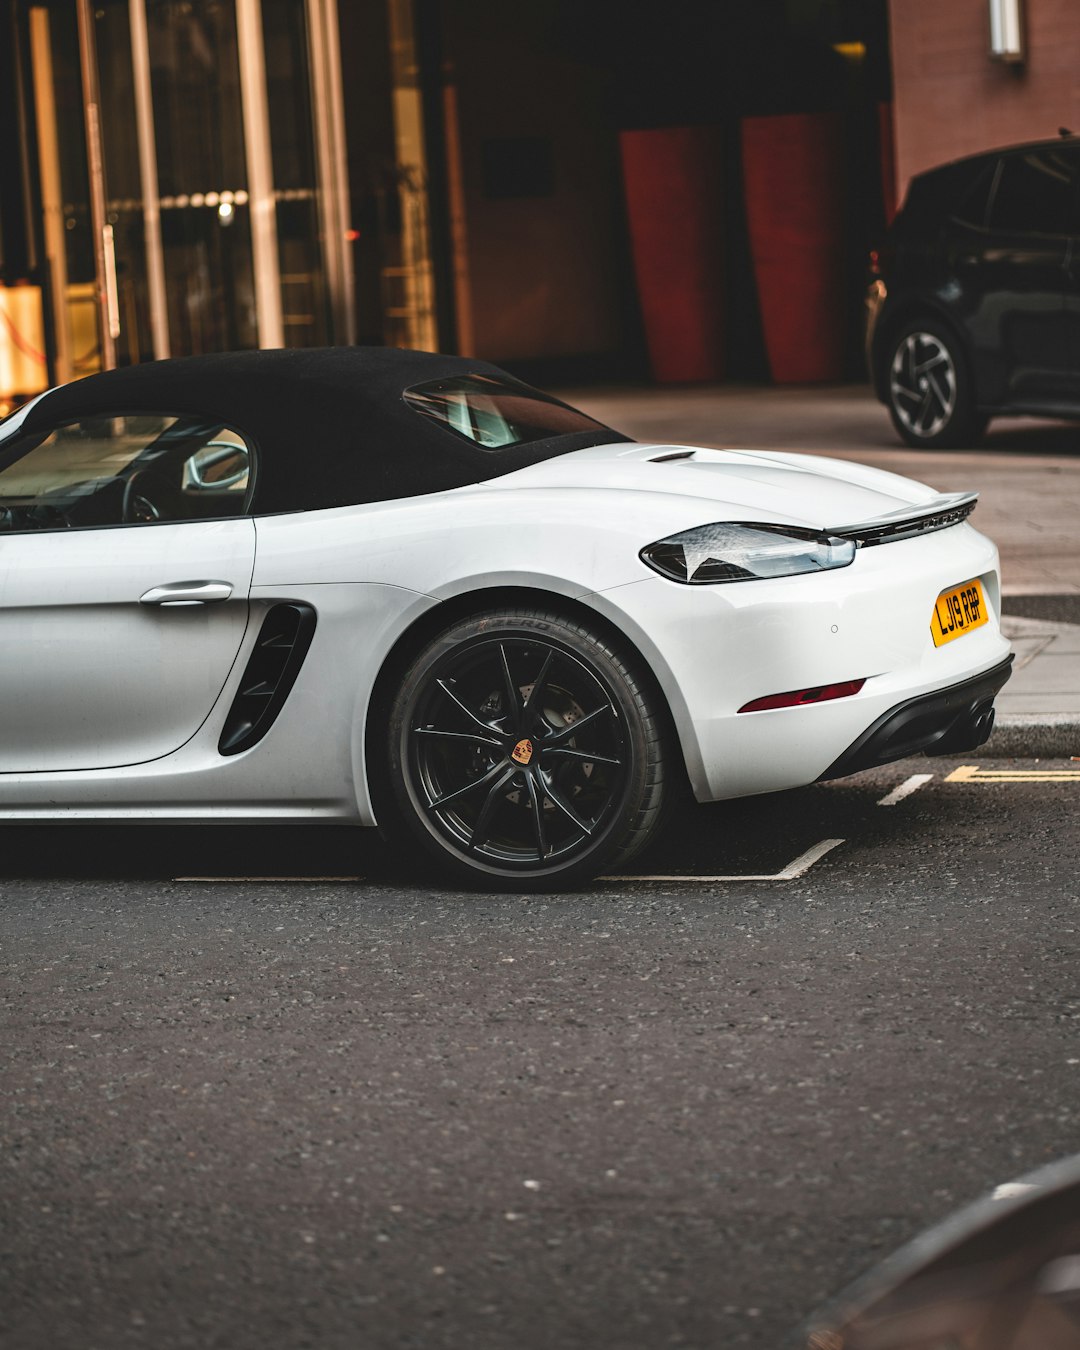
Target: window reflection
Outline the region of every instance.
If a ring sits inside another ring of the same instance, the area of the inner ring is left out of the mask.
[[[234,0],[146,0],[171,350],[175,355],[257,347],[258,343],[235,6]]]

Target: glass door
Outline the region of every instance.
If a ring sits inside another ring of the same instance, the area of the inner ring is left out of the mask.
[[[114,211],[112,220],[105,220],[103,185],[99,175],[96,209],[91,188],[91,162],[88,129],[93,127],[100,161],[102,107],[83,98],[81,31],[75,3],[34,3],[28,15],[44,219],[45,250],[49,262],[58,377],[63,380],[87,374],[128,355],[127,341],[118,352],[114,343],[122,306],[128,313],[127,335],[136,351],[146,326],[146,287],[139,240],[130,254],[124,248],[129,222]],[[129,61],[110,73],[108,115],[111,122],[127,100],[128,122],[131,126],[131,70]],[[127,22],[118,4],[106,2],[100,11],[105,50],[114,49],[113,32],[117,19]],[[122,272],[117,268],[115,248],[118,226],[125,258]]]
[[[333,0],[93,0],[32,0],[27,8],[58,375],[61,381],[105,367],[167,356],[271,346],[305,346],[350,339],[351,314],[341,300],[352,288],[340,209],[344,156],[334,139],[341,119],[334,105],[337,51],[325,36],[337,28]]]
[[[176,355],[279,345],[276,330],[262,334],[270,340],[261,345],[257,310],[252,229],[253,205],[250,192],[236,0],[146,0],[147,45],[170,349]],[[264,264],[277,270],[272,255]],[[270,315],[270,328],[279,327]]]

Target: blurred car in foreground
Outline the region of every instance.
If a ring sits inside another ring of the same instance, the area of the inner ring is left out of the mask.
[[[791,1341],[789,1350],[1080,1350],[1080,1157],[1071,1157],[996,1188],[991,1195],[961,1210],[893,1254],[811,1317]]]
[[[647,841],[682,783],[702,802],[799,786],[912,754],[968,750],[987,738],[1011,658],[1001,630],[997,550],[967,522],[976,495],[949,494],[873,469],[812,457],[636,443],[482,362],[400,351],[351,349],[243,353],[156,363],[93,376],[45,394],[0,425],[0,535],[5,696],[0,712],[0,817],[378,823],[407,856],[427,857],[464,882],[522,888],[572,884],[625,861]]]
[[[903,205],[873,261],[868,297],[868,362],[876,395],[889,409],[896,430],[908,444],[919,447],[951,447],[975,444],[992,416],[1008,413],[1080,418],[1080,144],[1070,137],[979,154],[913,177]]]

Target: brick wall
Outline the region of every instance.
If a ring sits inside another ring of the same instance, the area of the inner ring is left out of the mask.
[[[894,110],[898,187],[902,195],[911,176],[931,166],[983,149],[1054,135],[1062,125],[1080,133],[1080,3],[1076,0],[1025,0],[1026,63],[1016,68],[989,59],[989,0],[890,0],[890,23],[894,86]]]

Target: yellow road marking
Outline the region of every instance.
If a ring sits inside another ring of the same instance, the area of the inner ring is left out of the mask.
[[[943,779],[948,783],[963,782],[1080,782],[1080,770],[984,770],[974,765],[965,765],[959,767]]]

